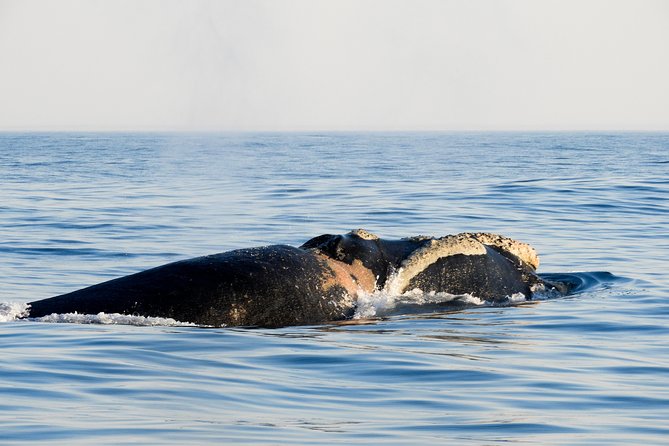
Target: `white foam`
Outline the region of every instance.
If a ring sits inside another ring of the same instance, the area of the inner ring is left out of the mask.
[[[514,295],[508,296],[506,297],[508,303],[515,303],[524,302],[528,299],[527,298],[524,293],[519,292],[517,293],[512,294]]]
[[[127,315],[116,313],[107,313],[101,312],[97,314],[89,314],[69,313],[59,314],[55,313],[46,316],[35,318],[31,318],[32,321],[54,323],[100,324],[105,325],[122,325],[145,326],[197,326],[192,323],[181,322],[171,318],[151,317]]]
[[[458,303],[477,306],[480,305],[484,305],[486,301],[470,294],[452,294],[445,292],[436,292],[434,291],[425,293],[418,288],[416,288],[400,295],[397,303],[406,304],[415,304],[420,305],[446,303]]]
[[[397,305],[419,305],[449,303],[459,303],[467,305],[476,306],[485,305],[486,301],[470,294],[456,295],[441,292],[439,293],[434,292],[426,293],[417,288],[400,294],[393,294],[383,290],[379,290],[372,293],[365,293],[359,294],[354,319],[359,319],[370,318],[383,315],[394,309]]]
[[[385,290],[378,290],[371,293],[359,293],[356,310],[353,317],[355,319],[362,319],[382,316],[387,314],[399,305],[455,304],[475,307],[484,306],[502,306],[511,305],[527,301],[527,297],[522,293],[516,293],[502,300],[494,301],[489,301],[470,294],[460,294],[456,295],[444,292],[431,292],[425,293],[421,290],[417,288],[400,294],[392,294]]]
[[[356,310],[353,317],[355,319],[362,319],[371,318],[393,309],[396,304],[397,297],[383,291],[375,291],[371,293],[359,292],[356,305]]]
[[[28,316],[29,305],[25,303],[9,302],[0,302],[0,322],[8,322]]]
[[[532,300],[545,300],[562,296],[563,294],[558,290],[554,288],[548,288],[542,283],[539,283],[532,285],[531,289],[532,293]]]

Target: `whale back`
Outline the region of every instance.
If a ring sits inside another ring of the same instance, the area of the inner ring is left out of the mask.
[[[175,262],[55,297],[31,303],[30,317],[39,317],[54,313],[67,313],[76,312],[89,314],[108,313],[134,314],[172,318],[180,321],[213,326],[255,326],[272,327],[311,324],[344,319],[351,316],[354,310],[354,301],[344,288],[332,280],[335,274],[327,264],[304,250],[286,245],[275,245],[258,248],[243,249]]]

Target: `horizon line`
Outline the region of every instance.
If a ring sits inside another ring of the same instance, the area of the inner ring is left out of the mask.
[[[166,127],[120,128],[72,128],[28,127],[0,128],[0,133],[145,133],[189,133],[194,134],[198,133],[221,134],[227,133],[231,134],[270,133],[522,133],[665,133],[669,133],[669,128],[557,128],[509,128],[505,129],[487,128],[468,128],[454,129],[418,128],[414,129],[366,128],[353,129],[337,128],[291,128],[281,129],[259,128],[255,129],[247,128],[236,129],[232,128],[225,129],[209,128],[172,128]]]

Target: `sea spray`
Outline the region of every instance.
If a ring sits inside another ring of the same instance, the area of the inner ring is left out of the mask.
[[[183,322],[178,321],[172,318],[150,317],[131,315],[127,315],[116,313],[107,313],[101,312],[97,314],[83,314],[75,313],[53,314],[33,319],[31,320],[39,322],[60,323],[95,324],[108,325],[123,325],[146,326],[197,326],[196,324]]]
[[[392,294],[385,290],[381,290],[370,293],[363,293],[359,294],[354,319],[360,319],[384,316],[388,314],[399,305],[413,305],[417,306],[433,304],[479,306],[489,304],[489,302],[469,294],[456,295],[443,292],[431,292],[425,293],[421,290],[417,288],[400,294]]]
[[[9,302],[0,302],[0,322],[8,322],[28,316],[29,310],[29,305],[25,303]]]
[[[452,294],[444,292],[436,292],[432,291],[426,293],[416,288],[401,294],[393,294],[381,289],[371,293],[359,293],[357,301],[357,306],[353,318],[361,319],[385,316],[391,314],[396,307],[405,306],[413,306],[417,308],[421,306],[438,305],[463,307],[498,306],[508,306],[525,302],[529,299],[521,292],[494,301],[486,300],[470,294]]]

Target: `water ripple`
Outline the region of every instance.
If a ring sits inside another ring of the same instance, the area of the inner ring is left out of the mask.
[[[500,444],[664,444],[669,433],[666,423],[669,400],[669,343],[666,260],[669,226],[666,134],[473,133],[321,134],[42,134],[0,134],[0,265],[2,289],[0,313],[7,316],[0,325],[0,422],[3,444]],[[507,307],[410,307],[375,318],[316,326],[261,330],[103,324],[109,315],[77,316],[67,322],[93,321],[97,324],[15,321],[27,302],[182,258],[268,243],[300,244],[316,234],[343,232],[362,226],[388,237],[479,231],[499,232],[534,244],[540,254],[548,278],[573,280],[579,291],[574,296]]]

